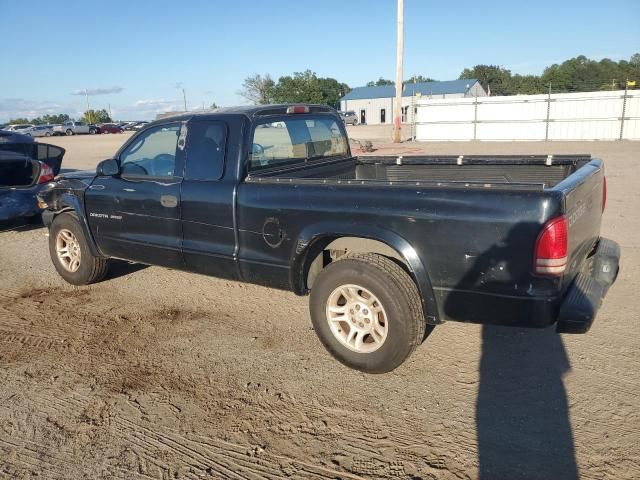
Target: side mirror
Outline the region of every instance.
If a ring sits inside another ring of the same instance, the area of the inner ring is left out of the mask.
[[[114,159],[108,159],[102,161],[97,165],[96,172],[96,176],[114,176],[120,173],[120,168],[118,162]]]

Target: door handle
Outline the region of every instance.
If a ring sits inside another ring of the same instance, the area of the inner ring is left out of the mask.
[[[176,196],[170,195],[162,195],[160,198],[160,202],[162,206],[170,208],[176,208],[178,204],[178,200]]]

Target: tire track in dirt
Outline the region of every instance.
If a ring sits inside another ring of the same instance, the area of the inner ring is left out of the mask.
[[[99,298],[92,289],[77,290],[37,289],[30,292],[16,291],[1,296],[0,305],[11,314],[11,321],[0,321],[0,326],[23,354],[19,359],[32,361],[38,358],[57,369],[64,377],[88,376],[101,394],[129,397],[126,403],[136,411],[130,415],[118,407],[104,422],[119,418],[121,423],[105,424],[84,413],[92,402],[78,393],[72,398],[44,390],[37,399],[38,407],[45,415],[41,422],[52,424],[68,435],[84,435],[89,431],[102,428],[117,437],[117,444],[126,446],[126,452],[114,454],[132,469],[150,477],[187,472],[197,464],[199,474],[208,470],[222,477],[234,478],[228,471],[240,472],[248,478],[277,478],[296,476],[300,478],[405,478],[422,475],[426,478],[468,478],[466,470],[475,466],[456,459],[455,454],[436,454],[451,451],[451,441],[435,426],[425,427],[401,410],[392,406],[365,414],[342,402],[297,401],[291,396],[258,384],[237,385],[231,380],[205,386],[201,378],[181,376],[180,371],[197,371],[197,359],[187,358],[180,369],[164,359],[175,355],[166,345],[176,331],[205,314],[168,308],[135,315],[119,313],[116,308],[103,314]],[[241,445],[249,437],[254,447],[230,447],[225,443],[206,446],[169,430],[166,437],[139,434],[139,428],[126,423],[141,414],[146,419],[182,418],[175,402],[194,403],[206,411],[216,412],[212,438],[232,436]],[[318,451],[338,470],[299,461]],[[458,439],[458,453],[461,447],[475,455],[474,438]],[[401,434],[407,424],[388,422],[386,418],[402,419],[409,424],[413,435]],[[276,446],[252,459],[251,452],[267,444]],[[34,334],[25,340],[15,331],[25,331],[27,321]],[[64,340],[64,349],[51,340],[39,341],[50,335]],[[171,461],[158,461],[158,451],[170,456]],[[123,468],[116,464],[109,467],[115,476]],[[77,417],[67,418],[64,411],[75,412]],[[277,455],[290,449],[293,455]]]

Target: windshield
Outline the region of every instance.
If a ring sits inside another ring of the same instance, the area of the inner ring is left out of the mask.
[[[280,119],[278,121],[268,120],[257,125],[254,132],[253,143],[249,166],[251,171],[282,165],[297,163],[312,159],[345,157],[349,154],[346,139],[335,118],[326,116],[296,116],[291,116]]]

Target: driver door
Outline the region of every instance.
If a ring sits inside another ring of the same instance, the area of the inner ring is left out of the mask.
[[[117,159],[120,165],[120,175],[97,177],[86,192],[85,199],[88,222],[92,233],[101,252],[108,256],[144,263],[179,268],[183,266],[180,191],[182,179],[176,172],[182,172],[183,160],[183,149],[178,147],[178,143],[185,145],[180,138],[182,123],[170,122],[144,130],[125,145]]]

